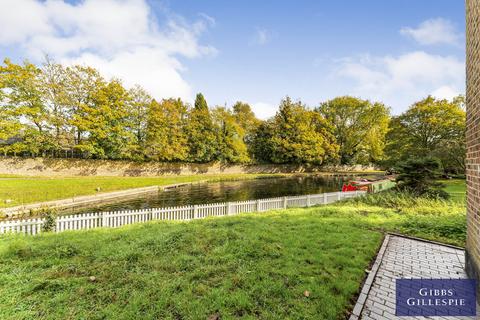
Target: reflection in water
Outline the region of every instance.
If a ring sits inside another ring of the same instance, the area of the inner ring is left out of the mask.
[[[289,177],[261,179],[234,181],[212,182],[187,185],[177,188],[170,189],[156,193],[145,194],[124,200],[117,201],[113,203],[105,204],[101,204],[94,207],[78,209],[74,209],[74,213],[104,211],[114,211],[136,209],[142,209],[156,207],[163,207],[200,204],[233,201],[238,201],[276,197],[319,193],[337,191],[341,188],[343,181],[348,180],[352,176],[295,176]],[[73,209],[70,209],[64,213],[72,213]]]

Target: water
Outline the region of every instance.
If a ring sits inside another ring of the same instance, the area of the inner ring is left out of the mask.
[[[306,175],[299,176],[233,181],[212,182],[191,184],[185,185],[180,187],[158,192],[144,194],[121,200],[116,199],[109,203],[104,203],[85,208],[68,209],[63,214],[105,211],[114,211],[142,209],[156,207],[164,207],[199,204],[213,203],[231,201],[238,201],[277,197],[310,194],[339,191],[344,181],[350,180],[353,176],[335,176]]]

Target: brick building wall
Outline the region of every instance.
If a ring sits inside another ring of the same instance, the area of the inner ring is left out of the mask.
[[[466,256],[466,267],[467,271],[470,276],[480,280],[480,170],[480,0],[466,0],[466,62],[467,84],[466,93],[467,115],[467,130],[466,134],[467,150],[467,157],[466,161],[467,171],[467,233]]]

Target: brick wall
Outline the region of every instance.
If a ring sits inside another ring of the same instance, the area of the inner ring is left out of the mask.
[[[466,55],[467,87],[466,91],[467,111],[467,130],[466,134],[467,144],[467,157],[466,161],[467,169],[467,220],[466,269],[470,276],[479,279],[480,271],[480,0],[466,0],[466,35],[467,39],[466,50]]]

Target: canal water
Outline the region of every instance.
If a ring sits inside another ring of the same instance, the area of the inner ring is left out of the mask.
[[[121,200],[116,199],[112,202],[105,204],[93,205],[86,208],[67,209],[63,214],[109,211],[131,210],[160,207],[164,207],[236,201],[250,200],[286,196],[300,195],[339,191],[344,182],[349,180],[353,177],[351,176],[298,175],[300,176],[266,178],[247,180],[211,182],[189,184],[174,188],[152,193],[148,193]]]

